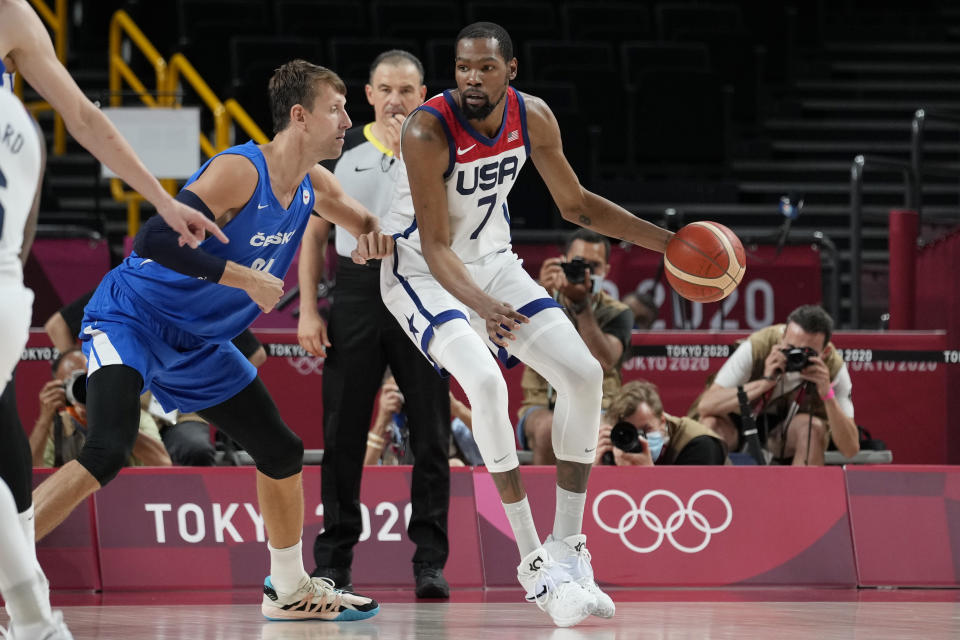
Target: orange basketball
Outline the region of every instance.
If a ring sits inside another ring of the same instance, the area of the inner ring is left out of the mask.
[[[700,221],[689,224],[680,229],[669,242],[664,255],[665,271],[668,282],[678,294],[689,300],[702,303],[719,301],[728,296],[740,283],[745,272],[745,254],[742,244],[735,234],[723,225],[713,222]]]

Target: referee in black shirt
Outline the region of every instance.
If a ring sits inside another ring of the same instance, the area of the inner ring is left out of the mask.
[[[374,402],[388,364],[404,397],[410,433],[409,446],[414,456],[411,492],[412,514],[407,530],[416,547],[413,559],[417,597],[449,597],[449,587],[442,573],[448,554],[447,521],[449,502],[449,475],[450,407],[448,383],[423,359],[381,300],[379,259],[358,266],[349,258],[357,240],[342,228],[334,235],[338,259],[329,327],[325,327],[317,311],[317,285],[322,272],[327,227],[320,218],[312,218],[303,239],[299,268],[301,308],[298,332],[302,346],[314,354],[326,353],[322,384],[324,444],[321,485],[325,529],[315,539],[314,556],[317,566],[312,576],[332,578],[338,588],[351,590],[353,549],[361,533],[360,482]],[[334,172],[346,192],[381,219],[388,212],[399,173],[397,159],[402,119],[423,102],[426,92],[421,61],[407,51],[393,50],[380,54],[372,63],[365,95],[375,111],[375,121],[347,130],[341,158],[324,165]]]

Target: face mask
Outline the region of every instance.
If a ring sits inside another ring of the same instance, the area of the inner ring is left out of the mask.
[[[646,438],[651,458],[654,463],[658,460],[667,441],[667,440],[660,431],[650,431],[646,434]]]

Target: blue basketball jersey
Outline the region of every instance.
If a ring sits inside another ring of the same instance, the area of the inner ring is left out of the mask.
[[[134,252],[112,271],[113,278],[127,288],[142,308],[133,311],[149,314],[154,321],[171,325],[182,331],[212,342],[226,342],[238,335],[251,324],[261,311],[245,291],[180,274]],[[259,176],[258,184],[249,201],[223,229],[230,241],[227,245],[212,237],[205,239],[200,246],[209,253],[257,270],[266,271],[282,279],[290,266],[314,205],[314,195],[309,173],[305,176],[289,208],[284,209],[272,190],[264,156],[257,145],[253,141],[224,150],[221,154],[236,154],[248,158],[257,169]],[[210,158],[187,182],[185,188],[198,179],[214,158]]]

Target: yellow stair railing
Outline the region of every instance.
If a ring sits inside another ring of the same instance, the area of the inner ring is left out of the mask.
[[[111,106],[122,105],[122,91],[124,82],[135,92],[143,103],[149,107],[176,108],[180,106],[179,91],[181,80],[190,86],[212,114],[214,126],[212,141],[203,131],[199,132],[199,145],[204,156],[208,158],[230,146],[234,123],[252,139],[262,145],[270,140],[233,98],[222,102],[183,54],[175,53],[167,63],[125,11],[119,10],[114,14],[110,26],[109,50]],[[125,35],[139,49],[153,67],[155,86],[152,92],[136,75],[120,54]],[[138,193],[125,190],[120,179],[111,179],[110,188],[114,199],[127,204],[127,235],[135,235],[140,225],[140,205],[143,199]],[[176,180],[166,179],[160,181],[172,195],[176,188]]]
[[[53,39],[57,59],[66,66],[67,52],[67,0],[55,0],[55,8],[51,9],[44,0],[29,0],[43,20],[53,32]],[[62,118],[59,113],[54,112],[54,137],[53,154],[62,156],[66,151],[66,129]],[[52,110],[51,105],[45,101],[40,101],[25,102],[25,106],[32,114]],[[23,100],[23,82],[21,74],[16,74],[14,84],[14,93]]]

